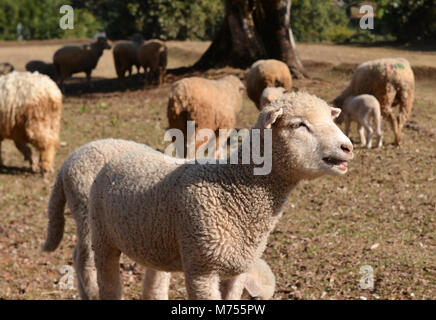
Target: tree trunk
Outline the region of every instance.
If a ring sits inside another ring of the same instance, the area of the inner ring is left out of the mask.
[[[208,49],[195,65],[189,69],[203,70],[215,67],[229,66],[243,68],[249,67],[255,60],[269,58],[283,61],[288,65],[294,77],[303,78],[307,76],[298,55],[290,26],[291,0],[225,0],[226,13],[223,23],[218,33]]]

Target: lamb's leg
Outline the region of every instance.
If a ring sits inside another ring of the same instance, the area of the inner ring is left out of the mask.
[[[41,173],[45,174],[48,172],[52,172],[53,170],[53,164],[57,148],[55,143],[52,144],[48,145],[41,148],[37,148],[40,153],[40,167]]]
[[[200,274],[188,271],[185,271],[185,279],[188,296],[189,299],[194,300],[220,300],[221,296],[219,288],[219,281],[220,283],[219,275],[215,273],[210,273]]]
[[[74,252],[74,265],[78,281],[78,286],[80,298],[83,300],[87,300],[91,299],[93,300],[98,299],[98,291],[97,276],[96,269],[94,263],[94,256],[92,248],[91,249],[90,239],[82,239],[82,235],[78,235],[78,242],[75,247]]]
[[[371,126],[371,125],[367,119],[364,119],[362,124],[365,130],[366,134],[366,148],[370,149],[372,145],[372,140],[373,130]]]
[[[0,167],[3,166],[2,151],[1,144],[2,146],[2,139],[0,139]]]
[[[37,168],[34,163],[32,156],[32,151],[30,147],[24,142],[20,141],[14,141],[16,148],[23,154],[25,161],[28,161],[33,171],[36,172]]]
[[[246,273],[221,281],[220,288],[222,296],[222,299],[227,300],[240,300],[243,292],[246,278]]]
[[[360,123],[358,123],[358,132],[360,137],[361,145],[361,146],[365,146],[366,144],[365,132],[363,131],[365,130],[364,126]]]
[[[95,257],[95,263],[97,271],[97,278],[98,282],[100,299],[107,300],[119,300],[122,296],[122,286],[120,276],[120,269],[119,262],[121,253],[118,249],[112,248],[105,244],[99,241],[98,245],[96,245],[94,253]],[[96,238],[93,238],[93,243],[97,243]],[[103,237],[99,238],[103,241]]]
[[[148,300],[168,300],[168,291],[171,277],[171,273],[167,272],[159,271],[152,269],[147,268],[145,274],[143,284],[143,289],[142,298]]]

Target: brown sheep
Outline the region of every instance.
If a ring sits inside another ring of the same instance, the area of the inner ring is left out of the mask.
[[[379,59],[366,62],[358,66],[348,87],[337,97],[331,102],[336,106],[341,108],[346,98],[362,94],[369,94],[375,96],[380,103],[381,111],[382,115],[389,120],[395,135],[395,144],[400,146],[401,140],[401,132],[402,128],[409,117],[412,109],[414,98],[414,90],[415,86],[414,75],[409,63],[405,58],[386,58],[384,59]],[[399,116],[397,117],[394,112],[392,107],[399,105]]]
[[[53,63],[54,63],[60,84],[62,84],[64,80],[72,75],[72,74],[80,72],[85,72],[88,81],[90,81],[92,71],[96,66],[102,54],[104,49],[110,49],[111,47],[107,42],[107,38],[103,37],[98,37],[96,40],[89,44],[85,44],[81,46],[66,46],[56,51],[53,57]]]
[[[249,98],[253,101],[258,109],[261,109],[260,101],[263,90],[268,87],[282,87],[289,92],[292,88],[292,78],[288,66],[283,62],[278,60],[270,59],[268,60],[259,60],[253,64],[246,76],[247,94]]]
[[[36,73],[22,72],[14,72],[0,77],[0,164],[2,164],[1,153],[1,141],[4,139],[13,139],[17,148],[24,156],[26,161],[29,161],[34,171],[38,167],[34,162],[32,156],[32,152],[27,143],[31,144],[39,151],[40,155],[39,167],[42,175],[52,170],[54,157],[59,143],[60,124],[62,108],[62,94],[56,84],[47,76]]]
[[[0,63],[0,76],[3,75],[5,75],[14,71],[14,69],[13,65],[7,62],[2,62],[4,63]]]
[[[184,133],[185,143],[185,151],[187,146],[187,121],[195,121],[195,130],[206,128],[211,129],[218,138],[219,129],[230,129],[234,128],[236,119],[236,113],[240,110],[242,103],[242,97],[244,90],[244,85],[237,76],[230,75],[217,80],[211,80],[198,77],[185,78],[176,82],[170,90],[169,97],[167,114],[170,128],[175,128],[180,130]],[[204,142],[195,141],[195,151]],[[218,147],[216,156],[219,156]],[[218,144],[219,139],[215,140]]]
[[[130,77],[132,73],[132,66],[135,65],[139,74],[141,65],[138,60],[137,52],[139,48],[143,43],[142,35],[136,34],[132,37],[132,41],[121,41],[116,44],[113,49],[113,53],[114,63],[116,71],[118,78],[122,79],[125,77],[125,73],[127,70]]]
[[[143,67],[145,76],[147,81],[151,83],[157,82],[159,85],[163,84],[166,70],[167,62],[167,48],[163,41],[157,40],[149,40],[144,43],[138,50],[138,60],[141,66]]]
[[[56,81],[57,77],[56,72],[56,70],[53,63],[47,63],[43,61],[37,60],[32,60],[27,63],[25,67],[27,71],[31,72],[35,72],[35,71],[48,76],[53,80]]]

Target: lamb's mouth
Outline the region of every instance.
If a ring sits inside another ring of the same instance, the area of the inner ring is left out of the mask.
[[[345,160],[332,157],[325,157],[322,159],[326,164],[330,165],[328,166],[336,167],[340,170],[344,170],[343,171],[347,170],[348,162]]]

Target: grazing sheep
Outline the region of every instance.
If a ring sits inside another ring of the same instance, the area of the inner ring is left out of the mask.
[[[245,283],[246,272],[264,251],[268,236],[282,214],[284,205],[292,189],[303,179],[312,179],[327,174],[344,174],[347,170],[347,161],[353,157],[351,142],[340,130],[333,121],[340,111],[327,105],[323,100],[305,93],[287,94],[262,110],[257,122],[249,134],[254,136],[254,128],[260,132],[260,142],[271,133],[272,141],[267,140],[265,144],[271,147],[271,173],[267,175],[255,175],[253,170],[258,167],[253,162],[241,164],[243,144],[238,149],[238,164],[200,164],[195,161],[177,163],[177,159],[148,151],[130,152],[107,163],[97,176],[91,188],[89,203],[92,241],[96,265],[100,299],[120,299],[122,294],[119,267],[119,260],[121,252],[142,265],[164,272],[184,271],[187,290],[189,299],[220,299],[219,281],[234,277],[231,286],[237,289],[227,291],[225,298],[230,299],[241,296],[243,286],[238,285],[239,280]]]
[[[214,131],[216,136],[220,129],[230,129],[234,128],[236,119],[236,114],[242,106],[244,86],[240,79],[235,76],[231,75],[215,80],[213,80],[196,77],[187,78],[177,81],[170,89],[167,113],[170,128],[175,128],[180,130],[184,133],[185,143],[185,151],[188,144],[193,142],[187,140],[187,121],[195,121],[196,130],[206,128]],[[195,145],[195,150],[204,143],[196,140]],[[218,147],[219,139],[216,139],[217,147],[217,151],[216,155],[219,156]]]
[[[91,43],[78,46],[65,46],[55,52],[53,59],[53,63],[54,63],[60,84],[62,84],[65,79],[69,77],[74,73],[85,72],[88,81],[90,81],[92,71],[96,66],[100,57],[105,49],[110,49],[111,47],[107,42],[107,38],[103,37],[99,37]]]
[[[51,193],[48,208],[48,218],[47,237],[43,247],[43,251],[54,251],[58,246],[63,236],[65,220],[64,215],[65,204],[67,203],[77,226],[77,243],[74,250],[73,260],[78,282],[79,295],[83,299],[98,299],[98,289],[89,229],[88,208],[88,199],[92,183],[100,170],[110,160],[126,152],[148,148],[147,146],[130,141],[115,139],[106,139],[92,142],[85,145],[74,151],[65,161],[59,171]]]
[[[283,62],[278,60],[271,59],[267,60],[259,60],[252,65],[246,77],[247,93],[248,96],[255,104],[260,111],[261,107],[260,100],[263,90],[268,87],[283,87],[287,91],[291,91],[292,87],[292,78],[288,66]]]
[[[38,72],[45,75],[49,76],[52,80],[56,81],[57,80],[56,69],[53,63],[47,63],[43,61],[37,60],[32,60],[27,63],[25,67],[27,71],[32,72]]]
[[[24,155],[25,159],[30,162],[33,170],[36,170],[37,166],[32,157],[32,152],[27,143],[29,143],[36,147],[40,154],[40,159],[39,163],[40,171],[44,174],[52,170],[54,157],[59,143],[60,124],[62,108],[62,95],[56,84],[49,77],[37,73],[19,72],[14,72],[0,77],[0,164],[2,164],[1,155],[1,141],[6,138],[14,140],[17,149]]]
[[[400,146],[401,140],[401,132],[402,128],[409,117],[413,106],[415,85],[413,72],[408,61],[403,58],[385,58],[366,62],[358,66],[348,87],[337,97],[331,102],[337,107],[341,107],[347,97],[363,94],[370,94],[376,97],[380,103],[382,115],[389,120],[395,135],[395,143]],[[395,105],[399,105],[399,116],[397,117],[392,109]]]
[[[14,71],[14,69],[13,65],[7,62],[2,62],[4,63],[0,63],[0,76],[3,75],[5,75]]]
[[[157,40],[147,40],[138,50],[138,58],[139,64],[143,67],[145,76],[147,81],[152,84],[156,82],[161,86],[164,82],[164,77],[166,72],[167,62],[167,48],[163,41]]]
[[[285,93],[288,91],[282,87],[268,87],[263,90],[260,100],[260,107],[261,109],[272,102],[280,97]]]
[[[136,34],[132,37],[132,41],[123,41],[119,42],[114,46],[113,51],[113,55],[115,67],[118,78],[123,79],[125,76],[125,72],[128,71],[129,78],[132,73],[132,66],[135,65],[138,73],[139,73],[141,67],[138,58],[138,51],[139,47],[143,44],[143,40],[141,34]]]
[[[357,96],[350,96],[346,98],[342,106],[342,111],[336,122],[340,124],[345,120],[345,134],[349,137],[350,125],[351,121],[356,121],[358,125],[358,130],[362,146],[366,146],[366,148],[371,148],[372,142],[372,136],[375,129],[377,138],[376,147],[382,147],[381,113],[380,110],[380,105],[377,99],[371,95],[364,94]]]

